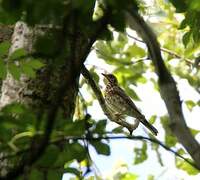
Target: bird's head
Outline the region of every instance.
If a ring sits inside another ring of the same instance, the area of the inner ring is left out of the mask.
[[[106,81],[105,82],[106,84],[110,83],[111,84],[116,84],[117,86],[118,82],[117,79],[113,74],[106,74],[102,73],[103,77],[104,76]]]

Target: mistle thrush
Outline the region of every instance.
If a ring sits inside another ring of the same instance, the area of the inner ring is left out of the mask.
[[[158,132],[156,128],[151,125],[146,119],[144,115],[140,112],[134,103],[131,99],[124,91],[124,90],[119,87],[117,79],[113,74],[101,74],[104,75],[106,81],[105,98],[106,103],[108,107],[111,111],[115,112],[120,115],[125,115],[133,117],[140,121],[143,125],[149,129],[154,135],[157,135]]]

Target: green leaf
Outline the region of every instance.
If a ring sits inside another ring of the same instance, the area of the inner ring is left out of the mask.
[[[150,175],[152,174],[148,175],[148,176],[147,180],[155,180],[155,179],[154,175]]]
[[[49,145],[40,159],[38,160],[37,165],[44,167],[48,167],[52,166],[52,165],[57,159],[60,152],[59,148],[55,145]]]
[[[187,1],[177,0],[170,0],[170,1],[176,8],[176,12],[179,13],[183,12],[187,10]]]
[[[109,145],[106,144],[100,141],[90,141],[91,145],[95,148],[98,154],[99,154],[108,155],[106,156],[110,155],[110,149]]]
[[[80,136],[84,134],[86,129],[85,128],[85,122],[81,120],[78,120],[74,122],[70,122],[66,123],[66,125],[64,129],[65,133],[65,135],[70,136]]]
[[[144,77],[142,76],[138,78],[137,81],[138,83],[142,83],[143,84],[147,83],[147,79]]]
[[[183,170],[189,174],[190,175],[197,175],[199,172],[199,170],[195,169],[195,168],[185,161],[181,159],[177,158],[176,159],[176,167]],[[190,160],[191,162],[191,159],[187,159]]]
[[[60,170],[49,170],[47,176],[47,180],[61,180],[63,175],[64,171]]]
[[[16,50],[10,55],[9,59],[12,60],[14,60],[27,56],[27,52],[24,50],[26,49],[20,48]]]
[[[117,134],[118,133],[124,133],[123,128],[125,127],[120,126],[115,128],[112,130],[112,132]]]
[[[133,99],[137,101],[141,101],[139,97],[133,89],[128,87],[127,89],[126,87],[126,91],[129,96]]]
[[[190,128],[190,130],[193,136],[196,136],[199,132],[200,134],[200,130],[198,130]]]
[[[196,102],[195,104],[192,100],[189,100],[185,101],[185,103],[186,104],[188,109],[191,111],[192,111],[193,107],[196,106]]]
[[[5,79],[6,77],[7,71],[6,64],[2,61],[4,60],[0,59],[0,77],[1,79]]]
[[[161,123],[165,131],[165,144],[170,147],[171,147],[175,146],[177,142],[177,138],[173,135],[170,128],[169,127],[170,122],[169,121],[169,117],[167,116],[163,116],[160,118],[161,122]]]
[[[1,110],[7,114],[14,114],[19,115],[25,113],[26,113],[26,109],[24,105],[17,103],[13,103],[11,104],[10,104],[4,107],[4,108]]]
[[[34,168],[34,169],[31,170],[30,174],[28,179],[31,180],[44,180],[44,174],[40,171]]]
[[[165,144],[170,147],[171,147],[175,146],[177,142],[178,142],[176,137],[170,134],[166,134],[165,137]]]
[[[15,63],[10,64],[12,63],[10,63],[8,67],[8,71],[10,72],[14,79],[19,80],[21,75],[21,71],[19,66],[15,65]]]
[[[86,151],[84,147],[80,144],[78,143],[74,143],[70,144],[66,143],[65,146],[64,150],[63,151],[59,153],[59,156],[54,164],[55,168],[57,166],[64,166],[65,163],[66,165],[66,163],[75,159],[79,162],[80,162],[86,158]]]
[[[185,33],[182,39],[183,43],[185,47],[187,46],[190,40],[190,38],[191,32],[186,32],[188,33]]]
[[[98,121],[95,128],[93,132],[96,133],[101,134],[105,133],[105,129],[107,124],[107,120],[102,120]]]
[[[22,64],[21,65],[21,69],[24,74],[28,77],[31,78],[35,78],[36,76],[36,71],[28,64],[30,63],[24,63]]]
[[[29,61],[27,62],[29,66],[36,70],[40,69],[46,65],[40,61],[42,60],[38,59],[29,59]]]
[[[149,123],[152,124],[154,124],[156,120],[157,116],[155,115],[151,116],[151,118],[149,119]]]
[[[2,57],[7,56],[9,51],[10,45],[11,44],[7,41],[0,43],[0,57]]]
[[[137,180],[138,179],[138,175],[128,172],[126,173],[122,175],[121,174],[120,180]]]
[[[187,23],[186,19],[183,19],[181,23],[180,24],[178,29],[183,29],[187,27]]]
[[[145,50],[137,45],[135,44],[130,46],[129,46],[127,50],[125,52],[126,54],[132,57],[139,58],[144,57],[146,54]]]
[[[111,56],[110,55],[112,52],[108,45],[103,41],[98,41],[95,45],[97,49],[97,51],[96,52],[98,57],[103,59],[107,56]]]
[[[135,148],[134,151],[135,155],[134,164],[138,164],[143,162],[148,158],[147,151],[147,145],[145,141],[144,140],[142,147],[143,148]]]
[[[69,150],[70,150],[72,154],[70,155],[74,158],[72,159],[76,159],[79,163],[80,162],[86,158],[86,150],[85,149],[81,144],[77,143],[74,143],[69,146]]]
[[[69,168],[65,168],[65,173],[70,173],[76,175],[77,177],[81,177],[81,172],[75,168],[67,167]]]

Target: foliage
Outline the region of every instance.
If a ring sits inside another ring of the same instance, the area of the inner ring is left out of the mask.
[[[36,55],[30,54],[24,49],[19,49],[9,55],[10,42],[2,42],[0,45],[0,79],[4,80],[9,72],[17,81],[24,75],[31,79],[36,78],[38,72],[50,64],[54,68],[58,68],[69,55],[71,51],[71,40],[76,35],[80,32],[84,42],[87,43],[90,35],[97,29],[97,24],[106,13],[105,8],[109,7],[108,27],[102,33],[97,35],[96,42],[93,47],[98,58],[102,60],[106,64],[113,68],[113,73],[116,75],[120,85],[134,101],[141,101],[141,97],[137,91],[137,87],[142,86],[146,87],[149,83],[155,87],[156,93],[158,89],[157,82],[157,78],[154,73],[154,68],[149,59],[148,51],[144,43],[139,40],[129,37],[129,30],[126,26],[126,21],[123,10],[129,8],[140,11],[143,16],[155,15],[157,21],[153,21],[150,17],[147,21],[155,31],[162,48],[162,53],[166,64],[172,74],[179,80],[185,80],[198,94],[200,90],[199,52],[200,34],[199,30],[200,26],[200,17],[199,4],[198,0],[187,1],[175,0],[166,1],[162,0],[154,0],[154,6],[150,6],[147,1],[126,1],[128,2],[110,0],[106,1],[101,0],[98,8],[102,10],[99,18],[93,19],[95,0],[75,0],[71,1],[67,0],[20,1],[6,0],[0,2],[0,22],[5,25],[13,24],[19,20],[23,20],[31,26],[38,24],[46,26],[50,24],[54,27],[61,27],[65,30],[63,23],[69,23],[70,27],[67,32],[67,44],[62,48],[62,40],[60,32],[53,32],[51,36],[47,33],[38,38],[34,46],[37,52]],[[97,155],[111,156],[112,148],[107,140],[100,139],[108,135],[108,121],[104,119],[94,119],[88,115],[88,107],[92,106],[96,99],[84,79],[80,79],[80,89],[86,88],[88,93],[92,94],[91,100],[79,94],[77,99],[76,110],[81,112],[76,115],[73,119],[68,119],[62,116],[63,112],[59,109],[53,130],[46,148],[42,155],[28,170],[24,177],[17,178],[22,179],[27,178],[31,180],[39,179],[61,179],[63,173],[67,173],[75,175],[79,179],[84,178],[91,170],[93,163],[89,153],[91,147],[96,150]],[[37,142],[42,139],[45,133],[47,113],[39,118],[33,109],[16,102],[6,106],[0,111],[0,149],[4,153],[0,159],[8,159],[8,166],[15,166],[22,161],[22,155],[26,155],[27,151],[31,151],[30,147],[33,141]],[[169,148],[176,148],[180,145],[176,138],[171,131],[168,116],[166,115],[158,116],[155,109],[155,114],[151,114],[150,123],[161,124],[162,128],[158,130],[165,135],[160,137]],[[142,165],[148,158],[149,145],[143,140],[141,148],[134,144],[133,157],[133,166]],[[184,161],[176,158],[175,166],[191,175],[195,175],[199,172]],[[138,179],[137,175],[127,171],[124,173],[115,173],[113,177],[123,180]],[[191,112],[200,106],[200,101],[189,99],[184,99],[183,103]],[[96,83],[102,82],[98,70],[94,65],[90,70],[92,76]],[[118,134],[127,135],[127,131],[121,127],[115,127],[110,133],[114,135]],[[157,153],[159,163],[163,166],[162,156],[158,151],[158,146],[154,145],[151,149]],[[73,33],[72,22],[65,18],[71,16],[74,18],[77,23],[75,35]],[[191,132],[195,136],[199,134],[199,130],[190,128]],[[149,175],[148,179],[154,179],[154,175]],[[92,176],[87,179],[101,178]],[[178,18],[177,13],[180,13],[181,18]],[[81,50],[77,50],[81,55]],[[91,137],[97,137],[93,140]],[[149,89],[144,89],[144,92]]]

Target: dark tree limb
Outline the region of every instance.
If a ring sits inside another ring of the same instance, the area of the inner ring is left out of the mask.
[[[155,70],[159,78],[158,82],[160,90],[161,95],[166,105],[170,118],[170,127],[173,133],[191,156],[199,169],[200,169],[200,146],[196,139],[194,138],[186,124],[185,119],[183,115],[179,93],[176,86],[176,83],[170,73],[166,67],[162,58],[160,50],[160,46],[155,35],[151,29],[146,23],[140,15],[136,12],[132,10],[128,10],[126,13],[127,21],[130,27],[138,33],[146,44],[148,48],[152,61],[155,67]]]

